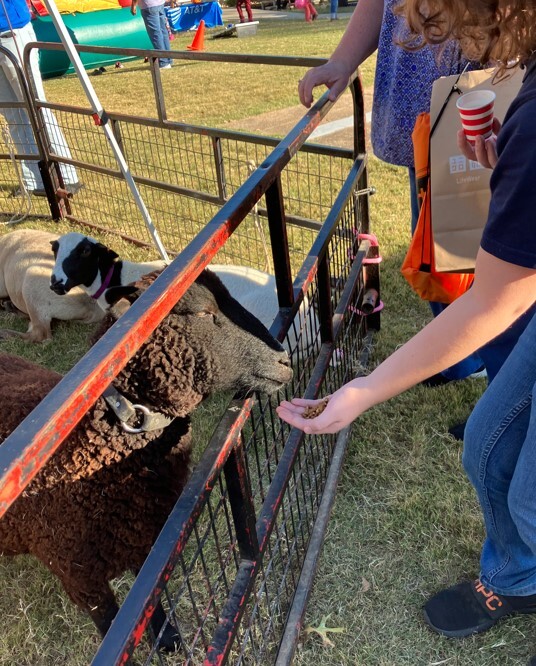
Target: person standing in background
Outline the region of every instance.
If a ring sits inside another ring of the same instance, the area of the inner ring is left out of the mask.
[[[339,19],[338,18],[338,14],[337,16],[338,8],[338,0],[330,0],[330,19],[331,21]]]
[[[244,6],[247,14],[247,22],[253,22],[253,17],[251,5],[251,0],[237,0],[236,4],[236,8],[239,16],[240,23],[245,23],[246,21],[243,12],[243,8]]]
[[[299,10],[304,10],[304,17],[306,22],[310,23],[316,19],[318,15],[316,10],[311,0],[295,0],[294,7]]]
[[[164,0],[131,0],[131,14],[136,16],[138,4],[149,37],[155,50],[166,51],[171,50],[166,16],[164,8],[165,3]],[[159,58],[159,65],[160,69],[170,69],[172,66],[172,61],[168,58]]]
[[[318,14],[311,0],[306,0],[304,7],[305,21],[309,23],[317,19]]]
[[[31,15],[25,0],[3,0],[0,4],[0,45],[10,51],[22,67],[22,54],[27,43],[38,41],[31,23]],[[39,155],[32,126],[26,110],[18,108],[5,108],[0,111],[7,122],[10,135],[17,153]],[[13,62],[6,56],[0,53],[0,101],[8,103],[26,101]],[[43,108],[41,112],[51,150],[59,156],[71,159],[71,154],[64,136],[51,109]],[[23,183],[27,191],[37,196],[46,196],[43,182],[36,157],[35,161],[21,161]],[[40,101],[46,101],[40,69],[37,49],[32,49],[29,64],[37,96]],[[63,164],[59,167],[67,193],[75,195],[81,188],[75,168],[71,165]],[[15,190],[14,195],[22,194],[20,190]]]

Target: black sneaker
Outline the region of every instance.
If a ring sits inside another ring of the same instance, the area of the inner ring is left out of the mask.
[[[452,436],[458,441],[464,441],[464,434],[467,421],[454,425],[448,429],[448,433]]]
[[[420,385],[427,387],[433,387],[442,386],[449,383],[454,380],[449,379],[441,373],[438,373],[422,381]]]
[[[431,629],[437,633],[450,638],[462,638],[487,631],[502,619],[512,615],[536,613],[536,595],[524,596],[509,596],[501,595],[485,588],[481,582],[477,580],[472,582],[463,582],[441,591],[428,600],[424,607],[424,614],[425,620]]]
[[[422,386],[429,387],[435,387],[444,385],[452,382],[453,381],[460,381],[464,379],[472,379],[483,378],[487,377],[487,373],[486,369],[483,364],[482,366],[472,373],[465,378],[455,379],[450,379],[441,373],[438,373],[424,380],[420,383]]]

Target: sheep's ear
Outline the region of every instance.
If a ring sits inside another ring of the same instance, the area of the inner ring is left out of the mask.
[[[124,299],[139,291],[135,285],[126,285],[124,286],[116,286],[110,287],[106,290],[105,295],[106,302],[111,306],[115,304],[122,299]],[[133,299],[128,299],[132,302]]]
[[[51,240],[50,243],[53,253],[56,255],[58,251],[59,247],[59,242],[56,240]]]

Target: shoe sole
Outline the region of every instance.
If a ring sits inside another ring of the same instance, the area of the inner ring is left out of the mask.
[[[468,378],[471,379],[487,378],[487,371],[485,368],[484,370],[478,371],[469,375]]]

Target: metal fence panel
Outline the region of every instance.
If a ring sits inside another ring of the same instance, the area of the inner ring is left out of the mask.
[[[108,117],[167,250],[178,256],[125,316],[122,328],[112,327],[0,448],[0,509],[4,512],[58,448],[65,437],[210,261],[249,265],[275,274],[280,307],[270,331],[288,345],[295,376],[284,395],[326,395],[365,369],[371,344],[371,332],[379,327],[379,313],[364,314],[363,296],[372,289],[379,305],[378,247],[370,235],[363,104],[359,79],[352,82],[355,105],[355,146],[348,151],[304,143],[332,106],[325,95],[283,140],[167,121],[159,78],[153,73],[156,118],[109,112]],[[130,659],[146,664],[255,664],[290,663],[312,579],[309,569],[317,559],[349,433],[309,438],[281,423],[274,410],[282,396],[257,395],[227,404],[197,465],[93,661],[96,666],[125,663]],[[71,146],[72,160],[85,186],[73,202],[62,196],[58,165],[64,159],[42,146],[44,167],[55,176],[47,185],[52,215],[149,245],[150,238],[102,133],[93,121],[90,108],[49,104],[28,98],[29,111],[38,117],[43,107],[52,109]],[[161,637],[153,635],[148,620],[161,601],[166,621],[181,635],[177,651],[169,656],[161,650]],[[293,65],[312,64],[307,60],[232,56],[228,61]],[[7,186],[11,155],[0,155],[0,201],[9,208]],[[188,58],[224,60],[221,54],[184,54]],[[147,54],[123,49],[122,55]]]

